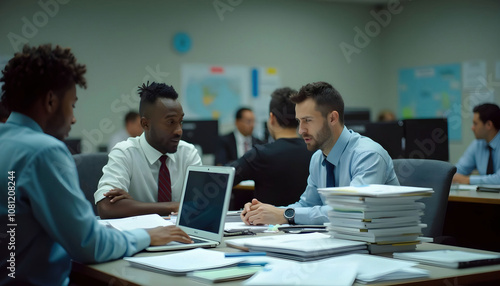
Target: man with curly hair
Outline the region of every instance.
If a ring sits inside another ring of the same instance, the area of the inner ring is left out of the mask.
[[[201,159],[194,145],[181,140],[182,132],[182,122],[184,115],[182,107],[178,100],[178,95],[172,86],[161,83],[148,83],[139,88],[139,94],[141,98],[139,111],[144,132],[141,136],[130,138],[126,141],[116,144],[109,154],[108,164],[103,169],[103,175],[98,184],[98,189],[94,195],[99,215],[104,218],[114,218],[155,213],[162,215],[167,215],[178,210],[184,177],[188,166],[193,165],[201,165]]]
[[[0,216],[2,223],[0,233],[8,235],[1,238],[0,268],[8,272],[0,278],[0,285],[68,285],[72,259],[85,263],[96,263],[132,255],[150,245],[162,245],[172,241],[190,243],[191,239],[177,227],[160,227],[148,230],[140,229],[122,232],[102,226],[96,219],[91,206],[80,189],[74,160],[62,140],[67,137],[72,125],[76,122],[73,112],[77,99],[76,85],[86,88],[85,65],[78,64],[70,49],[44,45],[37,47],[26,46],[10,60],[2,72],[2,102],[12,112],[5,124],[0,125],[0,157],[2,161],[0,168],[0,185],[4,186],[0,195]]]

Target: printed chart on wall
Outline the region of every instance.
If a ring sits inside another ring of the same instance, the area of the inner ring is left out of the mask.
[[[232,130],[234,126],[234,116],[237,109],[242,106],[253,108],[256,118],[256,122],[254,132],[258,137],[262,137],[264,133],[264,123],[267,119],[271,91],[281,86],[281,81],[276,68],[264,67],[255,67],[232,65],[183,64],[181,68],[182,92],[181,101],[185,114],[185,118],[202,120],[215,119],[219,119],[219,126],[221,130]]]
[[[399,97],[399,107],[400,117],[404,119],[419,118],[442,118],[446,117],[448,120],[448,128],[449,140],[456,141],[461,140],[461,127],[462,123],[461,108],[461,64],[449,64],[415,68],[401,69],[399,72],[399,81],[398,85]]]

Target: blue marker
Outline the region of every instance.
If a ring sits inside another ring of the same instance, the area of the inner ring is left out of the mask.
[[[240,267],[249,266],[265,266],[269,263],[267,262],[243,262],[236,265]]]
[[[235,252],[233,253],[225,253],[225,257],[239,257],[256,256],[266,256],[266,252]]]

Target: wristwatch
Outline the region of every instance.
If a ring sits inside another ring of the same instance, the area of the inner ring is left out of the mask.
[[[284,218],[287,219],[288,223],[291,224],[295,224],[295,219],[294,221],[295,215],[295,210],[292,208],[287,208],[284,213]]]

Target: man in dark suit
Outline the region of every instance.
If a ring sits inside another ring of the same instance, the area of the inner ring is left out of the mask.
[[[215,162],[216,165],[224,165],[236,160],[241,157],[255,145],[263,144],[264,142],[252,136],[255,122],[255,116],[251,109],[243,107],[236,112],[235,120],[236,130],[224,136],[220,136],[219,140],[218,149],[216,153]]]

